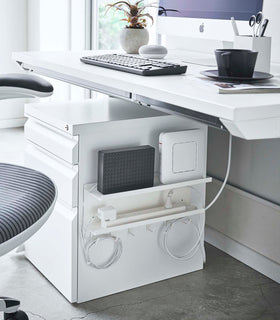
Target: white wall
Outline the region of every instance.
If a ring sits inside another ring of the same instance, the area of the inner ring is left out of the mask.
[[[70,50],[70,0],[28,0],[28,49],[31,50],[53,51]]]
[[[14,1],[10,0],[0,0],[0,40],[1,38],[0,47],[0,73],[21,72],[19,67],[11,60],[11,53],[14,51],[23,51],[27,49],[27,38],[26,15],[27,6],[26,5],[27,0],[18,0]],[[6,101],[0,101],[0,127],[14,126],[14,125],[23,123],[23,100],[8,100]]]
[[[19,72],[23,72],[21,70],[11,58],[12,51],[40,50],[52,51],[69,50],[83,50],[85,47],[85,0],[0,0],[0,73]],[[24,121],[23,114],[23,109],[24,99],[8,100],[0,102],[0,128],[14,126],[23,125]],[[51,100],[57,100],[80,99],[84,97],[85,93],[84,89],[70,86],[55,80],[49,79],[55,87],[55,93]]]
[[[279,164],[280,156],[280,139],[248,141],[237,138],[233,138],[232,162],[231,171],[229,179],[230,184],[243,189],[274,203],[280,205],[280,199],[279,195],[280,191],[280,168]],[[224,179],[227,161],[228,139],[226,134],[220,131],[210,128],[209,133],[208,160],[208,173],[222,180]]]
[[[232,239],[246,245],[247,247],[277,263],[280,265],[280,252],[279,248],[280,238],[279,228],[280,224],[280,207],[236,188],[235,187],[227,186],[222,195],[216,203],[207,214],[207,225],[219,231],[220,233],[225,234]],[[210,201],[218,191],[222,183],[214,179],[212,186],[208,190],[208,200]]]
[[[267,30],[267,36],[272,36],[272,61],[279,63],[280,63],[280,39],[279,32],[280,24],[278,12],[280,11],[280,1],[278,0],[264,0],[264,10],[265,18],[268,18],[270,22],[269,23]]]
[[[63,51],[74,50],[81,51],[85,49],[85,0],[28,0],[28,50],[33,51]],[[49,99],[55,101],[65,101],[70,100],[83,99],[85,94],[85,90],[77,87],[68,85],[59,81],[51,79],[47,79],[54,85],[54,95]]]

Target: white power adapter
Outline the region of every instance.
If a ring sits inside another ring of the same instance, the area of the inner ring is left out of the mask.
[[[117,219],[117,209],[112,206],[103,206],[105,207],[98,208],[97,213],[98,217],[101,221],[101,224],[106,221],[112,221]]]

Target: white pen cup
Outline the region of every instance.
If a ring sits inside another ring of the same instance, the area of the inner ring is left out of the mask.
[[[272,41],[271,37],[264,37],[242,36],[235,36],[234,43],[234,48],[237,49],[246,49],[258,52],[258,56],[256,64],[255,71],[270,73],[271,63],[271,45]]]

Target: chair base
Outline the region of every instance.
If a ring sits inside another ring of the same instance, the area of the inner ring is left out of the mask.
[[[13,313],[4,313],[4,320],[29,320],[28,316],[27,315],[24,311],[18,310],[17,312]]]

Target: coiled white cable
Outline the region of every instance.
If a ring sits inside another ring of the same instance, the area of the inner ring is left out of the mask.
[[[97,269],[104,269],[108,268],[118,261],[120,259],[122,252],[123,247],[121,239],[116,237],[109,234],[106,234],[98,236],[92,236],[90,233],[89,228],[95,218],[90,219],[86,226],[85,227],[84,216],[84,211],[82,214],[81,233],[81,237],[83,248],[84,257],[86,261],[87,264]],[[110,239],[114,241],[114,246],[112,255],[107,259],[104,263],[100,264],[95,263],[92,259],[93,259],[90,254],[90,250],[93,246],[98,244],[101,241],[107,240]]]
[[[183,260],[185,261],[191,259],[196,253],[200,246],[201,247],[203,255],[204,255],[204,249],[202,244],[202,240],[205,220],[205,216],[203,213],[202,217],[203,217],[202,225],[201,229],[188,217],[170,221],[162,224],[162,226],[159,232],[159,237],[160,247],[171,257],[176,260]],[[168,243],[168,237],[169,233],[173,226],[177,224],[178,223],[185,223],[188,222],[192,224],[196,232],[197,236],[197,240],[190,250],[184,254],[182,255],[177,255],[170,250]]]
[[[108,234],[104,234],[104,235],[97,236],[90,239],[87,242],[84,246],[84,253],[87,264],[97,269],[104,269],[108,268],[118,261],[122,253],[122,243],[120,239],[120,238]],[[93,257],[91,257],[90,253],[90,249],[101,241],[108,240],[108,239],[114,241],[114,246],[112,255],[103,263],[102,264],[98,264],[93,261]]]
[[[229,177],[231,165],[232,146],[232,136],[230,132],[229,134],[229,140],[228,157],[228,162],[226,174],[224,181],[219,191],[215,197],[212,201],[212,202],[208,204],[209,205],[205,208],[205,212],[206,211],[212,207],[218,199],[223,191],[227,183]]]

